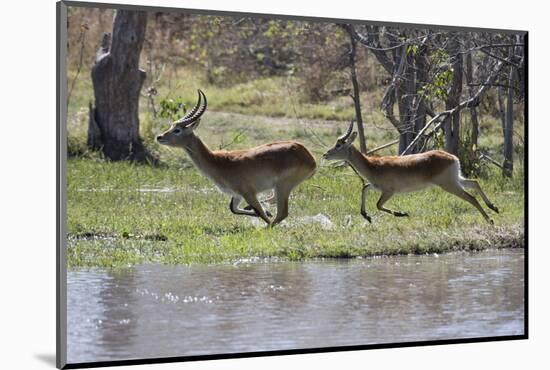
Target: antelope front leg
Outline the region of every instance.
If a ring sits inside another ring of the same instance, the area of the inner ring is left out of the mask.
[[[232,213],[239,215],[244,215],[256,217],[260,217],[258,213],[256,213],[252,207],[248,205],[243,209],[237,208],[241,201],[241,197],[232,197],[230,202],[229,207]],[[269,211],[265,210],[265,212],[268,217],[272,217],[272,215]]]
[[[370,183],[366,183],[363,187],[362,189],[361,206],[361,214],[369,223],[373,222],[371,221],[371,217],[367,215],[365,207],[366,195],[366,194],[369,189],[369,188],[371,185]]]
[[[383,192],[380,198],[377,203],[377,208],[382,211],[389,213],[397,217],[403,217],[408,216],[408,214],[403,212],[395,211],[388,209],[382,206],[392,197],[390,196],[394,195],[391,193]]]
[[[256,213],[252,208],[248,209],[247,208],[243,209],[238,208],[239,203],[241,202],[241,198],[239,197],[232,197],[229,205],[230,211],[234,214],[240,215],[244,215],[258,217]]]
[[[253,209],[253,207],[249,205],[248,205],[243,208],[243,209],[247,211],[251,211],[254,212]],[[269,217],[273,217],[273,216],[270,212],[270,211],[265,208],[264,209],[265,214]],[[259,217],[256,213],[255,215]],[[260,202],[261,204],[264,202]]]
[[[262,204],[262,206],[266,203],[270,203],[274,200],[275,196],[274,192],[272,192],[272,193],[268,198],[261,200],[260,199],[260,204]],[[244,207],[244,210],[249,211],[253,211],[253,210],[252,206],[248,205]],[[264,210],[267,216],[271,218],[273,216],[265,207]]]
[[[264,220],[267,224],[269,227],[271,224],[271,220],[270,220],[262,206],[258,200],[255,194],[244,194],[243,196],[245,200],[252,208],[256,215]]]
[[[268,210],[264,208],[264,210],[265,214],[269,217],[273,217],[273,214]],[[248,206],[244,207],[244,210],[252,210],[253,212],[253,208],[249,205],[246,205]],[[259,217],[256,213],[255,215]]]

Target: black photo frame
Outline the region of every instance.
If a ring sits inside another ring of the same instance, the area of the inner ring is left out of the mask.
[[[528,186],[528,109],[528,31],[460,27],[433,25],[396,23],[362,20],[337,19],[290,15],[245,13],[209,10],[159,7],[154,6],[126,5],[103,3],[92,3],[73,1],[62,1],[57,3],[57,161],[57,318],[57,368],[79,368],[192,361],[233,358],[270,356],[390,348],[498,341],[521,340],[529,338],[528,331],[528,259]],[[68,232],[67,221],[68,216],[67,209],[67,165],[68,161],[67,97],[69,86],[69,80],[67,76],[67,23],[68,15],[67,11],[70,7],[134,10],[149,12],[176,13],[225,17],[234,16],[306,22],[321,22],[341,24],[371,25],[410,28],[430,28],[452,32],[477,32],[521,35],[523,39],[524,76],[522,78],[524,91],[523,112],[524,130],[522,134],[524,142],[523,157],[523,191],[524,205],[522,217],[524,231],[523,260],[523,302],[521,319],[523,332],[519,334],[475,336],[470,338],[458,338],[398,341],[387,343],[372,343],[356,345],[345,345],[305,348],[280,348],[282,349],[189,355],[180,356],[176,353],[172,356],[151,357],[141,358],[126,358],[92,361],[73,362],[67,357],[68,337],[67,333],[70,329],[67,319],[67,277],[68,271],[67,264]]]

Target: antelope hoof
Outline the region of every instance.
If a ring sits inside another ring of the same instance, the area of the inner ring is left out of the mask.
[[[394,212],[394,216],[399,217],[408,217],[410,216],[406,213],[402,212]]]
[[[492,219],[488,218],[487,221],[489,224],[494,225],[494,221]]]
[[[495,206],[492,204],[490,204],[489,207],[490,209],[497,213],[499,213],[499,209]]]
[[[361,210],[361,215],[370,223],[372,223],[372,221],[371,217],[366,214],[366,212],[362,211]]]

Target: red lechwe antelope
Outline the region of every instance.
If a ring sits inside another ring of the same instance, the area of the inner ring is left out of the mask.
[[[202,91],[198,90],[198,101],[195,107],[183,117],[172,124],[171,128],[156,138],[160,144],[183,148],[201,173],[207,177],[224,193],[231,195],[230,210],[235,214],[260,217],[271,227],[288,217],[288,199],[291,192],[296,186],[313,175],[316,169],[316,162],[309,150],[301,144],[295,141],[282,141],[265,144],[247,150],[227,151],[212,151],[193,133],[200,123],[200,119],[207,107],[206,97]],[[264,210],[256,195],[267,190],[273,190],[277,206],[277,216],[271,221],[271,214]],[[243,209],[237,207],[243,198],[248,205]]]
[[[434,150],[422,153],[403,156],[393,156],[373,157],[364,155],[352,145],[358,133],[353,131],[353,120],[346,133],[338,138],[334,147],[329,150],[322,157],[329,160],[345,160],[362,177],[369,181],[363,186],[362,193],[361,214],[367,221],[371,222],[371,218],[366,214],[365,207],[366,192],[371,186],[383,193],[377,203],[377,209],[399,217],[409,215],[402,212],[395,211],[385,208],[384,205],[394,194],[417,191],[435,185],[452,194],[468,202],[478,209],[478,210],[488,222],[494,223],[475,198],[463,189],[473,189],[479,194],[489,208],[498,213],[498,209],[489,200],[483,192],[477,181],[463,178],[460,173],[460,163],[457,157],[441,150]]]

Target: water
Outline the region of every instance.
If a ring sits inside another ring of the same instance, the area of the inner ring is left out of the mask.
[[[436,256],[411,256],[306,262],[258,263],[242,263],[231,265],[191,266],[144,265],[114,270],[86,269],[68,272],[68,359],[70,363],[96,361],[323,347],[524,334],[524,261],[523,250],[486,251],[474,254],[461,253]]]

